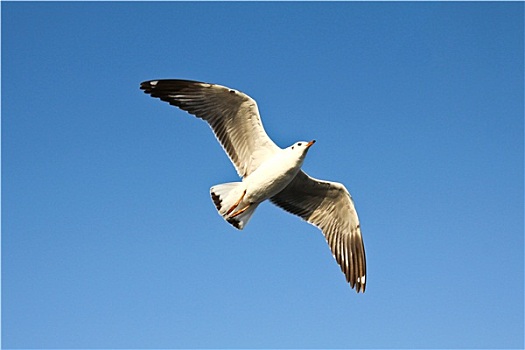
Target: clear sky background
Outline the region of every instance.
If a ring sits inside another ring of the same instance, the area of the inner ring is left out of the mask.
[[[222,347],[423,348],[523,348],[524,300],[523,237],[523,77],[524,3],[61,3],[2,3],[2,345],[6,348],[210,348]],[[244,231],[236,231],[218,215],[208,193],[211,185],[238,180],[236,172],[205,123],[139,91],[140,81],[162,78],[184,78],[222,84],[248,93],[257,100],[267,132],[282,148],[300,140],[316,139],[303,168],[313,176],[345,183],[354,198],[361,221],[368,262],[367,291],[360,296],[348,287],[319,230],[270,204],[261,205]]]

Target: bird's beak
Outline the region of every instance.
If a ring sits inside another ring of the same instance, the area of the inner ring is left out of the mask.
[[[317,140],[313,140],[311,141],[306,144],[306,149],[310,148],[316,141]]]

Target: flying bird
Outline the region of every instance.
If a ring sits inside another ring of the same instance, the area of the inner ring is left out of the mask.
[[[264,130],[255,100],[242,92],[220,85],[188,80],[152,80],[141,83],[140,88],[146,93],[181,109],[207,122],[234,165],[242,181],[226,183],[213,186],[210,190],[211,197],[219,213],[226,221],[239,230],[244,228],[260,203],[266,200],[316,226],[322,231],[334,257],[351,287],[358,292],[365,292],[366,282],[366,263],[364,246],[358,216],[351,196],[345,187],[339,183],[315,179],[302,171],[301,167],[310,148],[316,141],[299,141],[286,148],[282,149],[273,142]]]

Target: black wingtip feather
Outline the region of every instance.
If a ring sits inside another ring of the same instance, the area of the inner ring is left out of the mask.
[[[200,81],[180,79],[159,79],[157,80],[150,80],[140,83],[140,89],[145,90],[146,93],[150,93],[147,91],[152,91],[158,88],[178,88],[187,87],[188,85],[201,84],[207,84]]]

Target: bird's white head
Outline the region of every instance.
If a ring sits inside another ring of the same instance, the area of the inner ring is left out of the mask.
[[[313,140],[308,142],[304,141],[299,141],[292,145],[287,148],[294,153],[299,155],[303,157],[305,156],[308,150],[308,149],[317,141]]]

